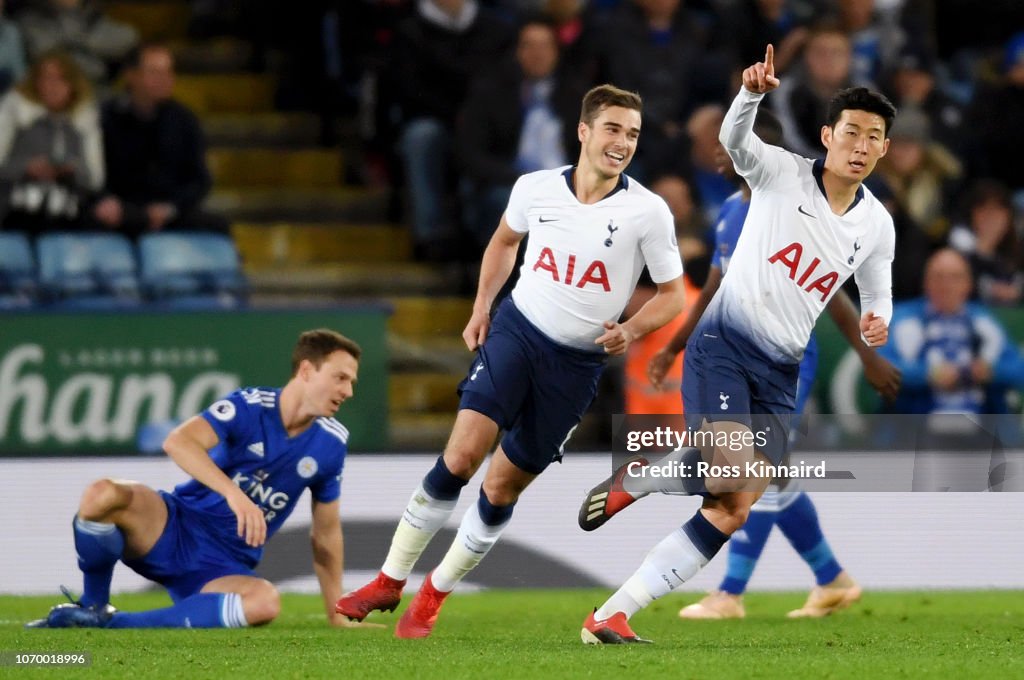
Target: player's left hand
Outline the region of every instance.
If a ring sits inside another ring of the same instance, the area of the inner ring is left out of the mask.
[[[876,352],[865,352],[864,363],[865,377],[870,385],[887,401],[893,401],[897,396],[901,383],[902,376],[900,370],[893,364]]]
[[[634,338],[632,333],[623,325],[616,322],[606,321],[603,325],[606,330],[603,334],[596,339],[595,343],[603,346],[606,353],[612,355],[623,355],[627,350],[629,345]]]
[[[335,612],[330,615],[330,626],[337,628],[381,629],[384,628],[385,624],[362,621],[358,621],[350,619],[346,616]]]
[[[860,330],[869,347],[878,347],[886,344],[888,336],[888,327],[884,319],[875,315],[873,312],[868,312],[860,319]]]

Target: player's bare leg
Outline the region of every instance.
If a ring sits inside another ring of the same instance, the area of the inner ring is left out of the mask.
[[[395,531],[387,557],[377,577],[367,585],[343,596],[337,602],[336,611],[352,619],[361,621],[373,610],[392,611],[398,606],[405,583],[416,562],[438,530],[443,526],[453,512],[461,489],[478,470],[497,437],[498,425],[487,416],[469,409],[463,409],[458,412],[454,426],[444,453],[413,494]]]
[[[497,541],[510,520],[513,507],[521,494],[537,476],[521,469],[509,460],[502,447],[498,446],[488,468],[482,487],[479,501],[467,510],[454,542],[440,564],[428,577],[397,625],[395,635],[401,638],[422,638],[430,635],[444,600],[467,573],[477,566]]]
[[[167,506],[155,490],[134,481],[105,478],[92,482],[84,491],[79,505],[78,518],[85,521],[116,526],[124,536],[124,555],[130,558],[142,556],[148,553],[163,532],[167,521]]]

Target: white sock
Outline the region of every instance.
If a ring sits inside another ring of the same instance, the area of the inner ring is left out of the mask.
[[[431,582],[438,591],[451,592],[457,583],[470,571],[478,565],[497,541],[510,520],[495,526],[485,524],[480,515],[478,503],[474,503],[467,511],[462,521],[457,535],[452,545],[439,565],[432,573]]]
[[[674,531],[659,542],[647,555],[639,568],[595,613],[595,620],[604,620],[621,611],[628,618],[648,605],[654,600],[668,593],[698,573],[709,561],[680,528]]]
[[[236,593],[226,593],[222,605],[221,618],[226,628],[236,628],[247,627],[248,623],[245,614],[241,595]]]
[[[672,470],[677,470],[682,457],[693,449],[689,447],[684,447],[672,452],[660,459],[651,463],[646,469],[637,467],[633,468],[634,475],[627,473],[623,479],[623,488],[635,498],[639,499],[651,493],[663,493],[680,495],[687,495],[683,482],[683,478],[678,474],[671,474]],[[654,467],[665,472],[665,476],[650,474]],[[688,471],[692,476],[695,471]]]
[[[389,551],[381,570],[388,577],[398,580],[406,580],[416,562],[438,530],[443,526],[454,510],[458,500],[445,501],[436,499],[426,492],[421,484],[413,494],[395,531]]]

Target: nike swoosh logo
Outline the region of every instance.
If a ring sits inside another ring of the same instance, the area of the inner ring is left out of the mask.
[[[538,219],[540,223],[547,223],[557,221],[559,219],[555,218],[546,219],[542,217]]]
[[[798,212],[799,212],[813,219],[816,219],[816,216],[804,210],[802,204],[798,207]]]

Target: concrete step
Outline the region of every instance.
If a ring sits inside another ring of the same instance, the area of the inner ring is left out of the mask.
[[[301,113],[255,112],[253,113],[209,113],[202,116],[201,123],[209,145],[219,147],[229,146],[236,147],[280,147],[311,146],[317,143],[320,134],[319,119],[315,114]]]
[[[403,297],[388,299],[395,308],[395,312],[389,321],[389,332],[397,334],[409,339],[457,338],[461,343],[461,334],[472,313],[472,299],[457,297]]]
[[[388,333],[389,366],[393,373],[406,372],[429,372],[446,373],[460,380],[469,369],[476,355],[467,349],[461,337],[453,335],[431,338],[422,338],[412,339],[393,333]]]
[[[137,29],[143,42],[163,42],[181,39],[186,36],[191,13],[189,3],[170,0],[151,0],[146,2],[116,1],[103,3],[103,9],[111,18],[130,24]]]
[[[342,179],[342,160],[340,151],[328,149],[221,148],[212,148],[207,153],[207,160],[217,188],[258,187],[301,187],[305,188],[322,187],[326,188],[339,186]]]
[[[452,285],[443,272],[429,266],[416,264],[404,264],[349,263],[345,264],[327,264],[279,265],[244,267],[252,292],[265,300],[272,298],[280,300],[307,298],[319,304],[334,302],[354,296],[404,295],[429,291],[441,293],[451,290]]]
[[[418,372],[412,373],[396,372],[389,375],[389,414],[406,413],[436,413],[449,414],[454,413],[460,400],[455,390],[463,375],[454,375],[443,372]]]
[[[174,55],[177,73],[184,74],[237,73],[249,70],[252,60],[252,47],[248,42],[229,37],[220,37],[200,42],[183,40],[171,41],[167,43]]]
[[[443,449],[449,437],[455,418],[455,411],[448,414],[422,413],[411,414],[407,413],[390,413],[390,435],[391,447],[396,450],[407,451],[430,450],[439,451]]]
[[[221,213],[233,221],[250,222],[334,222],[379,223],[387,222],[388,212],[389,190],[381,188],[291,188],[240,187],[236,188],[216,188],[207,200],[206,208]]]
[[[244,261],[250,266],[261,266],[270,264],[401,262],[408,261],[411,254],[411,242],[406,228],[393,225],[312,224],[307,223],[237,223],[232,226],[232,234]]]
[[[273,107],[276,84],[275,77],[271,75],[255,74],[205,74],[201,75],[183,75],[176,78],[175,97],[188,106],[199,116],[209,113],[250,113],[271,111]]]

